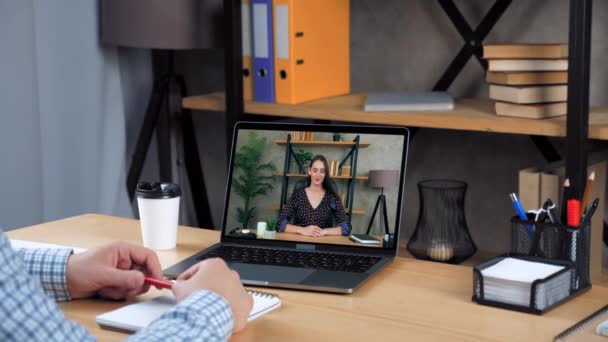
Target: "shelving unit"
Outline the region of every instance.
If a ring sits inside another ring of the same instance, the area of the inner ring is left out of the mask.
[[[187,98],[183,102],[184,107],[195,109],[225,110],[227,141],[229,147],[233,124],[242,118],[246,113],[309,119],[332,120],[399,125],[522,134],[535,134],[543,136],[565,136],[567,144],[566,173],[574,189],[573,196],[580,197],[587,177],[587,138],[608,139],[605,120],[599,116],[607,111],[600,108],[589,123],[589,70],[591,50],[591,18],[592,0],[570,0],[570,11],[568,45],[568,119],[543,120],[542,124],[521,119],[497,118],[487,109],[489,101],[463,100],[458,103],[455,111],[442,114],[430,113],[408,115],[375,113],[360,114],[362,109],[358,109],[353,116],[345,117],[335,114],[354,101],[361,101],[362,95],[353,95],[312,102],[317,103],[328,101],[323,117],[319,118],[318,111],[308,109],[312,104],[293,106],[291,111],[285,106],[269,104],[249,104],[246,110],[243,101],[241,15],[241,0],[224,0],[225,36],[225,60],[226,96],[222,98],[217,95]],[[475,29],[469,25],[452,0],[436,0],[464,39],[464,44],[433,89],[445,91],[473,55],[485,67],[481,54],[483,40],[509,6],[513,0],[496,0],[491,8]],[[329,106],[334,100],[340,104],[335,107]],[[401,115],[409,119],[401,119],[394,117]],[[223,101],[226,106],[217,106]],[[209,101],[217,103],[210,106]],[[481,105],[481,110],[476,103]]]
[[[491,102],[486,100],[461,99],[456,102],[455,110],[447,112],[365,113],[362,105],[365,94],[354,94],[320,100],[294,106],[243,101],[242,67],[241,0],[224,0],[225,43],[225,92],[183,98],[183,107],[198,110],[225,111],[226,148],[229,155],[233,125],[247,114],[258,115],[260,119],[277,117],[315,120],[408,126],[413,127],[450,129],[531,135],[534,139],[549,136],[566,138],[566,174],[575,190],[572,196],[580,197],[587,177],[587,148],[589,138],[608,140],[608,108],[589,109],[589,88],[592,0],[570,0],[569,36],[568,107],[568,117],[543,120],[531,120],[497,117],[491,109]],[[451,0],[436,0],[465,41],[462,47],[432,90],[447,90],[460,71],[473,55],[485,67],[481,54],[483,40],[513,0],[496,0],[491,8],[474,30],[468,23]],[[548,143],[541,141],[537,146]]]
[[[413,127],[449,129],[546,136],[553,137],[565,137],[567,132],[566,117],[562,117],[540,120],[500,117],[495,115],[491,100],[461,99],[455,101],[455,109],[451,111],[426,112],[377,112],[371,113],[362,111],[366,94],[352,94],[313,101],[299,105],[289,105],[262,103],[248,101],[244,103],[246,113],[277,117],[300,118],[316,120],[331,120],[375,124],[399,125]],[[213,111],[225,111],[225,98],[223,93],[214,93],[210,94],[183,98],[183,105],[191,109]],[[603,140],[608,140],[608,107],[598,107],[592,108],[589,117],[589,138]]]

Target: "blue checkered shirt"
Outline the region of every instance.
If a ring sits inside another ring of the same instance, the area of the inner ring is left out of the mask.
[[[93,341],[97,339],[80,325],[67,319],[54,301],[70,300],[66,282],[66,269],[68,257],[72,253],[71,249],[36,249],[13,251],[5,234],[0,231],[0,341]],[[233,323],[232,315],[229,303],[224,299],[211,291],[197,291],[144,329],[128,338],[129,341],[226,341],[231,334]]]

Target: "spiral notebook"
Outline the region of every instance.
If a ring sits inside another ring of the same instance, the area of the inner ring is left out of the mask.
[[[597,326],[608,319],[608,305],[606,305],[589,316],[583,319],[571,327],[561,333],[554,338],[554,342],[560,342],[564,341],[573,342],[583,341],[588,342],[608,342],[608,337],[599,335],[596,332]]]
[[[130,332],[135,332],[144,328],[174,306],[176,303],[174,295],[170,294],[157,297],[152,299],[129,305],[97,316],[96,321],[102,328]],[[281,306],[281,300],[277,295],[258,291],[248,290],[248,293],[252,295],[254,302],[248,321],[251,321]]]

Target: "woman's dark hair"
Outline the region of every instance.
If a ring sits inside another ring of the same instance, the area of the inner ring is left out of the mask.
[[[327,160],[323,155],[315,155],[311,160],[309,168],[312,168],[313,163],[316,161],[320,161],[323,163],[325,171],[325,176],[322,185],[323,189],[330,192],[336,199],[341,200],[337,192],[337,189],[334,188],[333,183],[330,176],[329,168]],[[307,180],[307,186],[310,186],[312,183],[311,177],[312,176],[308,175]]]

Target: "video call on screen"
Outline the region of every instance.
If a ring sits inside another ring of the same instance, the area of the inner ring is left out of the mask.
[[[401,169],[405,137],[401,135],[267,130],[248,130],[242,129],[237,132],[237,137],[232,164],[225,234],[234,237],[319,243],[382,248],[391,248],[398,211],[398,197],[403,173]],[[380,243],[364,243],[353,241],[349,235],[367,234],[371,221],[370,235]],[[382,193],[386,204],[387,219],[385,220],[381,204],[372,221],[372,215]],[[309,227],[318,227],[318,230],[302,229]],[[311,236],[309,232],[314,232],[322,236]],[[327,234],[317,233],[327,229]]]

